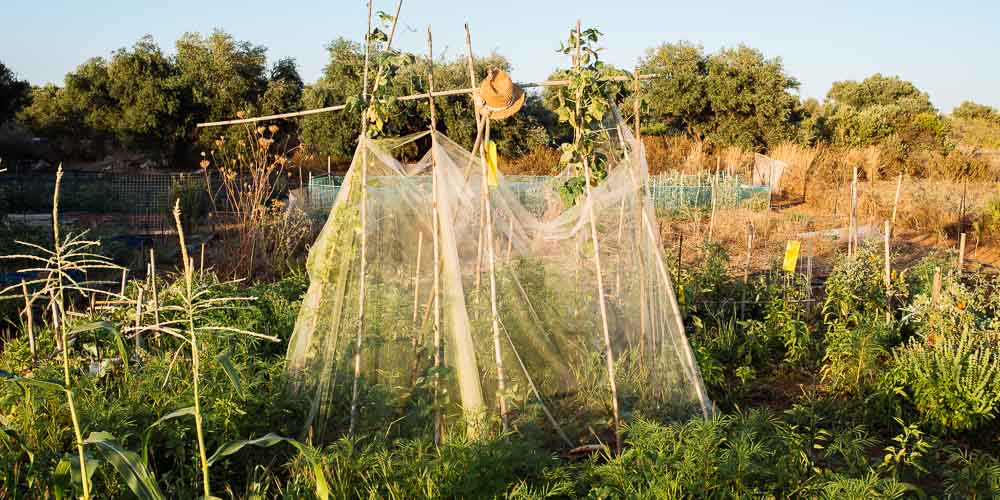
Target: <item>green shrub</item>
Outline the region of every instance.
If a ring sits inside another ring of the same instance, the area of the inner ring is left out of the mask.
[[[967,329],[958,334],[942,336],[932,340],[911,339],[907,346],[895,353],[893,367],[899,380],[904,384],[918,411],[925,421],[937,428],[947,431],[961,431],[977,429],[994,420],[1000,403],[1000,335],[989,332],[979,332]]]

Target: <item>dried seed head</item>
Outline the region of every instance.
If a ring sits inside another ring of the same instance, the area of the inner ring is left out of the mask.
[[[273,124],[269,126],[268,129],[271,134],[274,134],[278,132],[279,128],[277,125],[276,125]]]
[[[263,135],[264,131],[265,131],[265,127],[261,126],[258,126],[256,129],[256,133],[259,135]]]
[[[236,115],[239,119],[243,119],[246,115],[247,114],[243,111],[238,111],[236,114]]]
[[[202,169],[207,169],[210,163],[207,159],[204,159],[200,161],[200,165]]]

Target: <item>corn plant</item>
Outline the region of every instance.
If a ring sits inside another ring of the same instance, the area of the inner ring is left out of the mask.
[[[92,323],[81,326],[72,326],[69,314],[74,294],[87,296],[92,294],[108,296],[118,295],[98,288],[101,282],[87,278],[94,274],[122,269],[102,255],[94,253],[94,249],[100,246],[100,242],[86,239],[86,232],[61,235],[58,221],[59,207],[59,193],[63,172],[61,165],[57,171],[53,199],[52,217],[53,241],[51,249],[35,244],[17,241],[30,252],[5,256],[4,259],[29,262],[28,267],[21,269],[22,273],[39,275],[24,283],[32,290],[30,302],[49,300],[53,314],[52,320],[63,365],[63,382],[56,383],[11,376],[5,378],[24,383],[40,385],[47,388],[61,390],[65,395],[70,413],[78,456],[83,497],[89,499],[91,488],[81,422],[78,416],[70,364],[70,341],[86,332],[102,328],[113,330],[107,323]],[[20,297],[21,283],[0,291],[0,297]],[[128,362],[123,342],[118,341],[123,364]]]
[[[179,199],[173,211],[182,259],[182,276],[183,286],[179,288],[180,304],[163,307],[161,311],[172,315],[174,319],[169,319],[151,328],[181,340],[182,344],[178,351],[187,347],[191,351],[193,398],[193,408],[178,410],[167,416],[171,418],[187,415],[194,416],[204,497],[211,498],[211,492],[209,474],[210,461],[206,450],[200,390],[200,370],[201,358],[198,339],[199,335],[214,334],[234,334],[251,336],[277,342],[277,337],[260,334],[228,326],[208,326],[201,319],[210,312],[233,308],[238,304],[254,300],[250,297],[213,297],[212,286],[196,281],[193,261],[189,258],[182,221]],[[235,370],[221,357],[225,370],[235,384],[238,380]]]

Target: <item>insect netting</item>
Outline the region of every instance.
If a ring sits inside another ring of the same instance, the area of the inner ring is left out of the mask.
[[[347,428],[355,402],[358,432],[380,432],[404,435],[425,432],[442,421],[445,434],[486,427],[499,429],[502,400],[504,419],[519,432],[574,445],[595,438],[613,425],[609,372],[613,371],[623,420],[638,414],[665,419],[707,415],[711,410],[696,362],[686,337],[661,246],[659,229],[647,188],[647,167],[642,146],[618,119],[608,131],[608,176],[568,209],[557,191],[569,174],[556,175],[530,203],[499,173],[489,174],[484,161],[439,132],[386,140],[361,139],[327,222],[310,251],[308,269],[311,281],[288,348],[287,367],[294,391],[312,403],[307,423],[319,438],[328,438]],[[361,313],[362,177],[367,177],[363,321]],[[430,143],[430,152],[414,165],[399,161],[400,152]],[[438,219],[435,224],[435,189]]]

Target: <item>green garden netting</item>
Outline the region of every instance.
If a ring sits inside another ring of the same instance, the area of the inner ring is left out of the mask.
[[[613,425],[613,400],[617,400],[624,421],[638,415],[676,419],[709,415],[712,408],[686,336],[664,257],[648,185],[648,171],[642,146],[617,119],[608,133],[609,175],[585,198],[567,209],[556,190],[557,181],[534,185],[529,207],[522,187],[497,172],[495,186],[484,182],[484,161],[438,132],[384,140],[361,139],[331,212],[307,259],[310,282],[286,357],[294,391],[312,403],[306,424],[319,439],[330,439],[348,428],[354,402],[357,431],[412,435],[437,427],[446,435],[500,425],[501,413],[514,429],[571,444],[592,441]],[[393,154],[402,146],[416,141],[431,142],[430,151],[417,165],[405,165]],[[364,279],[361,274],[361,213],[363,177],[367,179]],[[483,189],[488,189],[492,233],[486,230]],[[361,284],[365,286],[363,323],[361,316]],[[610,390],[611,376],[617,385],[617,399]],[[432,204],[437,189],[438,222]],[[496,324],[490,290],[495,290]],[[601,293],[607,301],[602,315]],[[491,280],[490,253],[495,265]]]

